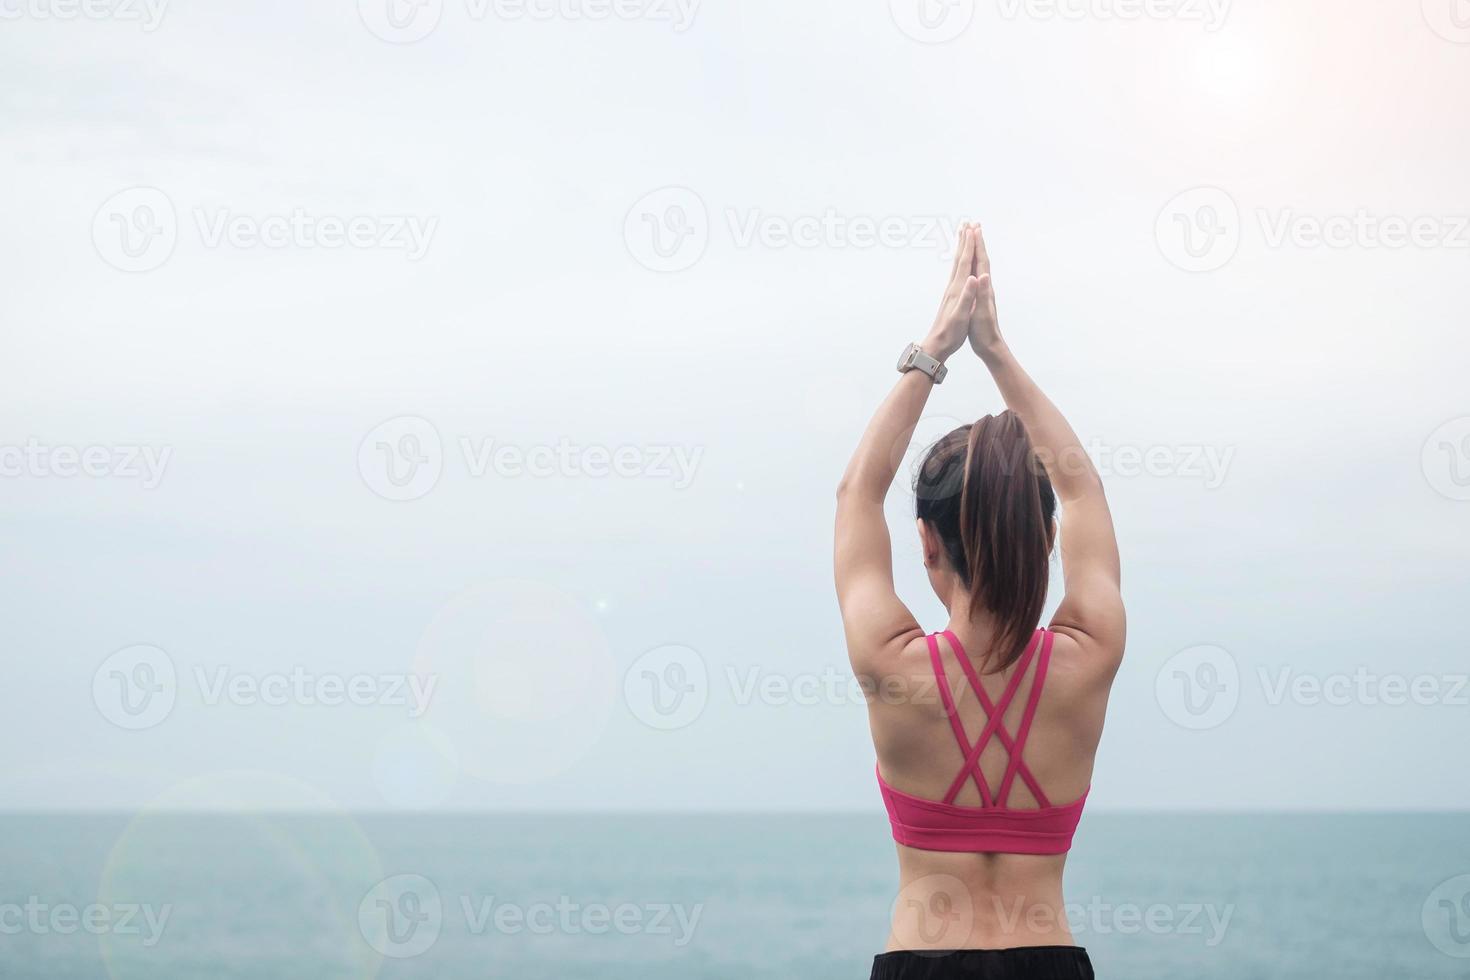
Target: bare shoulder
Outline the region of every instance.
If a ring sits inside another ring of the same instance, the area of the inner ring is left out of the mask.
[[[1064,695],[1084,696],[1108,691],[1122,661],[1125,639],[1122,632],[1099,638],[1064,625],[1054,623],[1049,629],[1054,637],[1046,685]]]
[[[890,642],[866,652],[861,658],[854,652],[853,665],[857,679],[873,704],[907,704],[914,700],[910,695],[916,682],[933,676],[928,635],[917,628],[910,634],[895,638]]]
[[[907,660],[915,646],[923,646],[925,634],[919,624],[913,622],[893,624],[884,630],[863,629],[863,624],[856,622],[857,617],[845,617],[844,625],[847,636],[847,656],[853,665],[853,670],[860,674],[889,669]]]
[[[861,674],[907,673],[913,670],[916,664],[929,665],[928,636],[917,626],[880,644],[873,644],[860,648],[849,641],[849,649],[854,668]]]

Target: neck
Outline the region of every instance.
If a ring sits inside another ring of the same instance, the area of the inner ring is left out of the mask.
[[[947,628],[965,640],[967,647],[974,643],[976,651],[987,648],[995,635],[994,619],[989,612],[982,611],[972,615],[969,592],[955,575],[936,589],[949,617]]]

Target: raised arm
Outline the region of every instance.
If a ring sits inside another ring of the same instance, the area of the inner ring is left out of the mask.
[[[1066,593],[1050,627],[1076,640],[1085,651],[1098,653],[1097,663],[1115,668],[1123,653],[1126,625],[1122,598],[1119,554],[1112,519],[1099,474],[1064,416],[1023,369],[1009,349],[999,329],[989,260],[982,235],[977,232],[976,272],[980,294],[970,333],[971,345],[989,369],[1009,409],[1020,418],[1056,492],[1062,508],[1061,554]]]
[[[882,505],[934,384],[920,370],[904,373],[871,420],[847,468],[838,489],[835,542],[835,574],[837,593],[853,666],[862,673],[883,653],[899,649],[923,632],[912,614],[896,595],[893,582],[891,544]],[[963,346],[976,310],[980,284],[973,273],[978,244],[978,230],[968,225],[961,232],[954,264],[936,322],[920,346],[929,355],[943,362]]]

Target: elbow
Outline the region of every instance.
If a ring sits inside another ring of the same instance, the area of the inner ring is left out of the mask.
[[[864,482],[861,468],[854,460],[844,471],[837,485],[836,496],[838,500],[846,499],[855,495]]]
[[[836,493],[836,499],[839,503],[857,501],[876,501],[881,503],[884,495],[881,491],[875,492],[871,482],[851,475],[846,475],[839,482]]]
[[[855,461],[844,473],[838,484],[836,496],[838,501],[856,501],[882,504],[886,497],[895,474],[869,464]]]
[[[1106,500],[1105,489],[1100,475],[1095,468],[1088,466],[1084,471],[1068,475],[1064,483],[1059,481],[1055,486],[1058,496],[1063,505],[1083,500],[1091,499]]]

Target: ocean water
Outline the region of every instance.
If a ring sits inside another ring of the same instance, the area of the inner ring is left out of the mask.
[[[882,816],[593,816],[147,815],[17,815],[0,818],[0,976],[28,978],[235,978],[257,980],[360,978],[863,978],[883,940],[894,891],[895,862]],[[1103,978],[1470,978],[1470,818],[1465,815],[1087,815],[1067,869],[1068,917]]]

